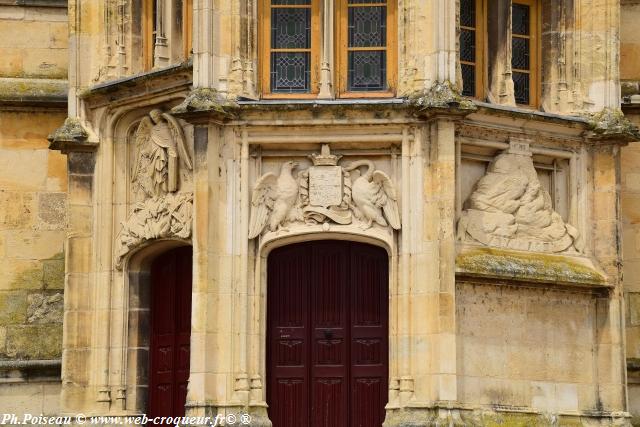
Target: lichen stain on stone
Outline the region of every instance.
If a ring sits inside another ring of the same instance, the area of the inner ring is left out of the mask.
[[[606,108],[598,112],[588,115],[589,127],[593,132],[603,137],[612,136],[625,135],[637,140],[640,139],[640,131],[630,120],[626,118],[621,110]]]
[[[448,81],[435,83],[425,94],[418,94],[410,97],[410,102],[419,109],[439,109],[443,108],[447,109],[452,107],[464,110],[474,111],[478,108],[470,100],[462,96],[457,86]]]
[[[597,285],[605,285],[606,281],[604,276],[599,272],[569,257],[536,253],[522,253],[490,248],[479,248],[460,254],[456,260],[456,272],[475,274],[480,276],[501,277],[512,279],[530,280],[536,282],[555,282]]]
[[[7,78],[0,81],[0,99],[11,99],[32,96],[44,97],[55,96],[65,96],[67,91],[67,80],[45,79],[37,79],[37,80],[17,78]]]
[[[172,113],[177,114],[189,112],[206,111],[213,111],[228,114],[229,110],[237,107],[237,105],[233,102],[224,98],[217,90],[209,88],[199,88],[192,91],[185,99],[182,103],[172,109]]]

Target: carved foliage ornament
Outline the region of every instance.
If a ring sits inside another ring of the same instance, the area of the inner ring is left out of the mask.
[[[185,167],[192,171],[192,162],[183,128],[173,116],[156,109],[150,112],[140,123],[134,137],[136,155],[132,177],[132,189],[138,200],[117,237],[116,248],[116,267],[121,268],[124,257],[133,249],[150,240],[162,238],[172,238],[187,239],[191,237],[193,200],[192,192],[179,192],[179,167]]]
[[[497,156],[489,166],[487,172],[478,182],[468,201],[469,208],[463,212],[458,224],[458,239],[463,241],[478,242],[488,246],[503,247],[512,249],[559,253],[564,252],[583,252],[583,244],[577,229],[564,221],[560,215],[554,211],[549,193],[542,187],[533,164],[531,152],[527,143],[512,141],[511,147]]]
[[[320,154],[315,153],[309,156],[314,165],[300,172],[294,178],[293,171],[300,165],[292,160],[282,164],[279,176],[268,172],[258,179],[253,188],[252,207],[248,238],[252,239],[258,236],[267,229],[273,232],[285,229],[288,223],[302,222],[314,224],[332,222],[343,225],[353,224],[355,218],[363,229],[371,228],[374,223],[382,227],[391,227],[397,230],[401,227],[395,188],[389,176],[382,171],[376,170],[373,162],[368,160],[355,161],[343,167],[337,164],[341,156],[331,154],[329,146],[324,144]]]

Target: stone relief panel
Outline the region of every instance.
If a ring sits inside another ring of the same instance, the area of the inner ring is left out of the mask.
[[[510,147],[497,155],[489,165],[485,174],[477,182],[467,201],[458,223],[458,240],[490,246],[521,250],[558,253],[582,253],[584,249],[581,237],[577,229],[566,222],[558,212],[554,209],[551,196],[542,184],[533,162],[532,154],[528,143],[519,140],[510,142]]]
[[[142,119],[133,137],[133,142],[135,150],[131,183],[131,189],[136,202],[130,215],[124,223],[116,239],[116,267],[121,268],[124,257],[133,249],[150,240],[164,238],[172,238],[187,239],[191,238],[193,201],[193,194],[191,190],[191,173],[193,166],[187,138],[182,124],[170,114],[155,109]]]
[[[279,175],[269,172],[261,176],[254,184],[248,238],[253,239],[268,231],[274,232],[287,231],[287,224],[323,224],[356,225],[364,230],[376,226],[400,230],[401,223],[395,186],[390,177],[369,160],[359,160],[343,165],[338,165],[341,156],[330,153],[329,145],[324,144],[320,152],[308,156],[314,165],[298,172],[294,177],[294,172],[300,165],[294,161],[286,161],[280,167]]]

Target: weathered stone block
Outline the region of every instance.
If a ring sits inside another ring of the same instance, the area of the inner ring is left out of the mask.
[[[35,193],[24,193],[9,191],[0,191],[0,229],[22,229],[27,228],[33,224],[34,214],[36,207],[36,200]]]
[[[62,324],[49,325],[22,325],[11,326],[7,327],[7,344],[5,356],[12,358],[37,359],[53,359],[61,357],[62,343]]]
[[[43,226],[48,229],[63,229],[66,224],[66,193],[40,193],[38,197],[38,216]]]
[[[43,189],[46,183],[47,171],[47,160],[48,150],[21,150],[0,148],[0,181],[4,188],[28,190],[34,190]],[[20,174],[15,173],[15,165],[20,165]]]
[[[63,251],[64,231],[40,231],[28,234],[21,231],[7,233],[6,250],[9,258],[30,259],[48,259]]]
[[[65,273],[64,264],[64,259],[52,259],[43,261],[43,275],[44,285],[46,289],[64,289],[64,277]]]
[[[0,324],[9,325],[22,323],[26,320],[27,298],[27,291],[5,291],[0,293]]]
[[[41,289],[43,286],[43,271],[41,262],[33,260],[5,259],[0,259],[0,269],[3,273],[0,277],[0,290],[31,289]]]

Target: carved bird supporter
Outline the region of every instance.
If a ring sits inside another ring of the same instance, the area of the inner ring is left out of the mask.
[[[370,228],[374,222],[381,226],[385,227],[389,225],[394,229],[398,230],[401,227],[396,194],[394,187],[388,175],[379,170],[375,170],[373,162],[366,160],[353,162],[344,169],[351,172],[352,183],[352,199],[355,204],[355,215],[365,222],[364,229]],[[368,170],[362,175],[360,175],[359,167],[366,166]]]
[[[282,165],[279,177],[270,172],[265,174],[256,182],[253,193],[252,200],[252,209],[249,227],[249,239],[252,239],[261,234],[267,224],[269,225],[269,230],[275,231],[281,228],[283,223],[287,218],[290,211],[296,202],[298,196],[299,186],[298,181],[292,176],[292,172],[299,164],[292,161],[287,161]]]

